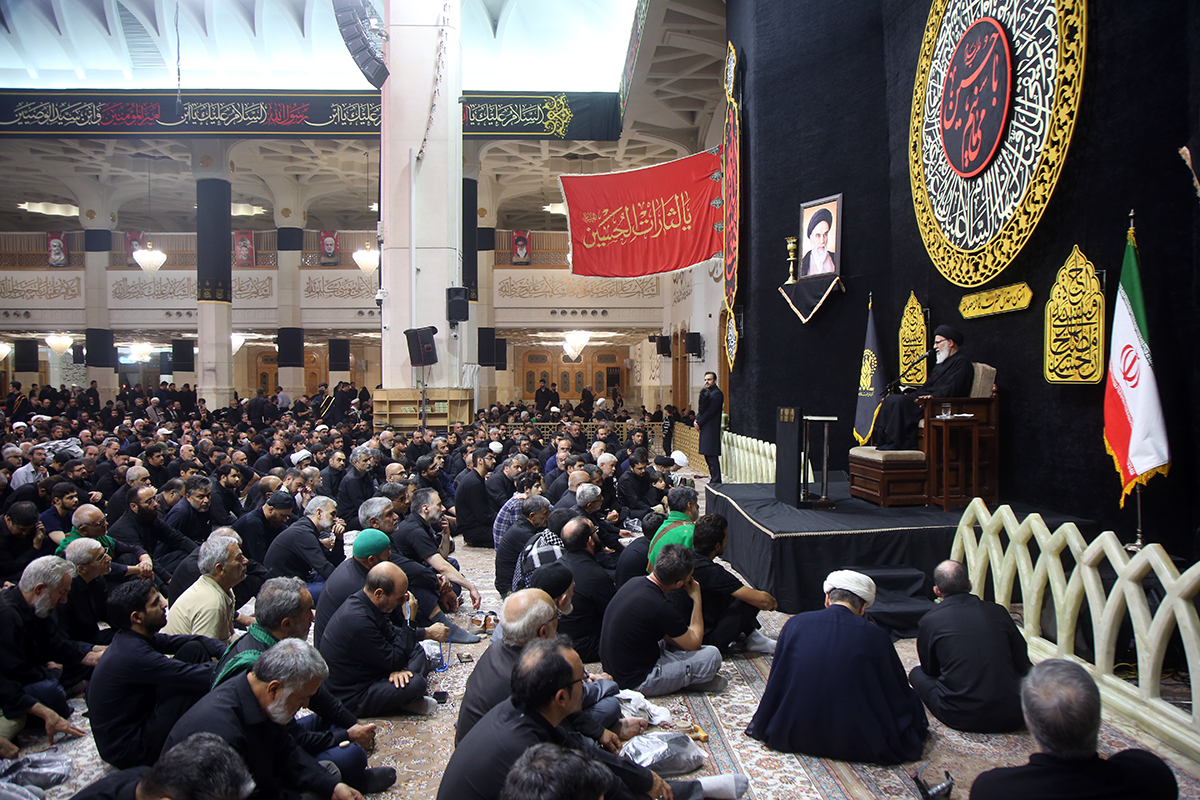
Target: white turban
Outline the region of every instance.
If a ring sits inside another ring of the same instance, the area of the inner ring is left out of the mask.
[[[681,468],[685,468],[689,466],[689,459],[681,450],[674,450],[670,456],[677,466]]]
[[[312,458],[312,455],[310,451],[306,449],[301,449],[291,456],[292,465],[297,465],[304,460]]]
[[[874,581],[869,577],[861,573],[850,570],[837,570],[828,575],[823,585],[823,591],[827,594],[834,589],[840,589],[853,593],[865,602],[866,607],[871,606],[875,600],[876,588]]]
[[[488,445],[489,450],[494,453],[499,454],[503,451],[503,445],[499,442],[492,441]]]

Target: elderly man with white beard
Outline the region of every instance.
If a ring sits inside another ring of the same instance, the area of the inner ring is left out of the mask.
[[[974,377],[973,363],[960,351],[964,340],[963,333],[948,325],[939,325],[934,332],[934,350],[936,354],[936,364],[925,384],[912,392],[888,395],[881,406],[876,426],[876,445],[878,450],[916,450],[918,426],[924,415],[923,406],[933,397],[964,397],[969,395]]]
[[[84,732],[67,721],[71,713],[63,680],[76,684],[88,676],[91,667],[97,664],[105,648],[70,642],[58,625],[52,611],[67,601],[75,569],[68,561],[55,556],[44,556],[31,561],[23,570],[18,584],[0,591],[0,710],[0,737],[10,740],[23,728],[29,716],[40,718],[51,740],[59,733],[82,737]],[[47,666],[51,662],[63,665],[59,669]]]
[[[305,707],[329,674],[329,669],[319,652],[304,641],[289,638],[277,643],[257,659],[249,672],[226,681],[200,700],[177,722],[164,744],[164,751],[195,733],[213,733],[231,745],[245,760],[260,796],[295,800],[310,795],[321,800],[363,800],[362,795],[325,768],[299,746],[286,727],[301,707]]]

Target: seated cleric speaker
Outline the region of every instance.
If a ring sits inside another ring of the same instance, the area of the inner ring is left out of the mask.
[[[962,397],[969,394],[973,378],[973,366],[969,359],[960,351],[964,338],[961,332],[947,325],[940,325],[934,331],[934,347],[925,357],[935,353],[937,362],[925,384],[913,393],[887,395],[881,406],[876,426],[876,446],[878,450],[913,450],[917,448],[918,426],[924,415],[923,406],[931,397]]]
[[[406,329],[404,333],[407,339],[410,361],[413,367],[435,365],[438,360],[434,338],[437,332],[437,328],[432,326],[413,329]]]

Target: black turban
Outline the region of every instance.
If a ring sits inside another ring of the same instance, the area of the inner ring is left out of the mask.
[[[816,226],[822,221],[826,222],[832,230],[833,218],[832,214],[828,208],[821,208],[811,217],[807,227],[806,237],[811,237]]]
[[[954,342],[956,346],[961,347],[964,340],[964,336],[959,330],[947,325],[939,325],[934,332],[935,337],[940,336]]]

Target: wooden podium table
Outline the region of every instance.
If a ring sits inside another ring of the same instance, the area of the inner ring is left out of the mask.
[[[972,499],[980,494],[980,455],[979,422],[973,415],[945,417],[935,416],[929,417],[926,433],[929,438],[928,456],[929,460],[929,505],[940,505],[944,512],[950,508],[968,505]]]

